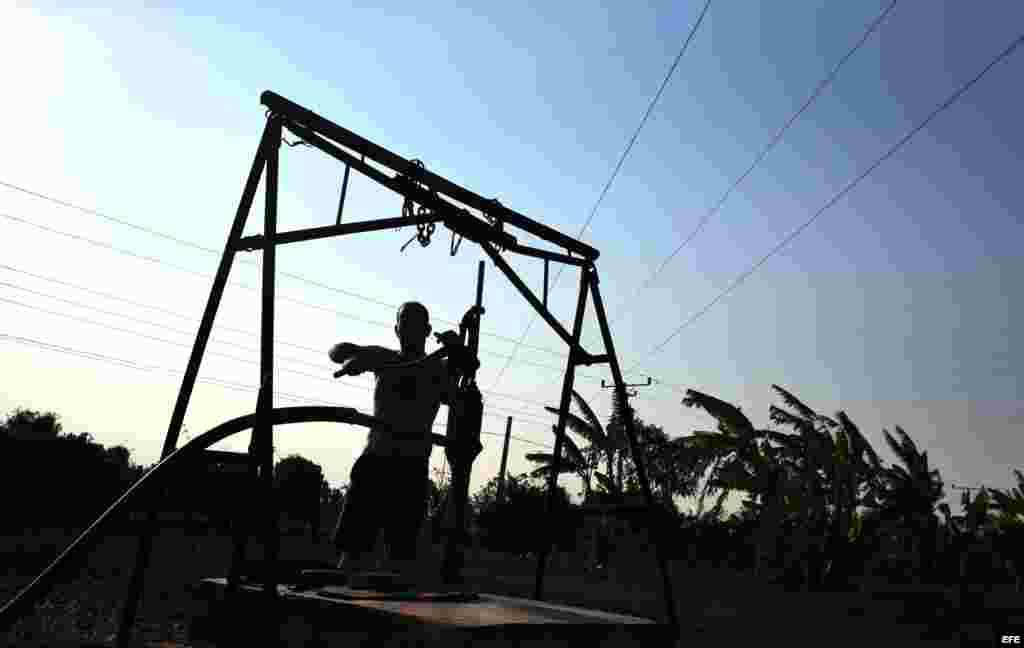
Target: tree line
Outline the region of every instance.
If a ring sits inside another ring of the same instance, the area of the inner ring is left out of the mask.
[[[44,528],[83,529],[151,468],[134,462],[129,449],[122,445],[106,447],[87,433],[65,433],[59,414],[18,408],[0,423],[0,488],[4,503],[0,526],[6,532]],[[158,511],[158,519],[166,524],[227,531],[231,520],[253,497],[252,482],[245,467],[229,462],[210,462],[182,467],[187,473],[171,480],[143,496],[121,522],[130,525],[152,510]],[[300,528],[319,535],[331,523],[343,499],[342,489],[330,488],[319,465],[299,455],[289,455],[276,462],[274,470],[275,491],[285,530]]]
[[[611,505],[638,500],[639,490],[623,427],[631,420],[637,432],[661,515],[652,520],[673,558],[694,561],[706,561],[752,572],[774,580],[811,589],[862,587],[870,579],[921,584],[1014,583],[1020,591],[1024,569],[1024,473],[1014,471],[1018,486],[1004,490],[984,486],[974,497],[964,492],[957,515],[945,501],[945,485],[939,472],[905,429],[883,430],[883,438],[897,461],[887,465],[851,418],[841,410],[831,417],[817,412],[786,389],[772,385],[780,404],[769,407],[769,427],[759,428],[734,404],[695,390],[688,390],[682,404],[705,411],[716,422],[716,428],[670,439],[661,428],[644,423],[623,400],[616,399],[606,425],[577,393],[573,396],[578,414],[571,414],[561,471],[581,477],[585,501]],[[534,452],[526,457],[535,463],[534,475],[545,476],[554,468],[552,455]],[[731,493],[742,497],[741,508],[728,516],[723,505]],[[695,512],[679,512],[676,502],[681,497],[696,502]],[[617,520],[611,526],[640,526]]]
[[[769,426],[758,428],[738,407],[708,394],[689,389],[682,404],[708,413],[716,427],[671,439],[661,427],[643,422],[625,400],[616,399],[604,424],[579,394],[573,394],[575,412],[570,413],[560,472],[578,475],[583,486],[581,504],[574,503],[563,486],[557,489],[554,516],[547,517],[546,480],[554,466],[551,454],[528,453],[533,470],[506,478],[503,498],[498,498],[498,477],[483,485],[469,500],[471,532],[484,548],[523,556],[537,553],[550,540],[562,551],[586,554],[589,567],[599,570],[618,559],[628,565],[629,552],[643,551],[653,538],[645,529],[652,524],[674,559],[728,566],[808,589],[850,588],[870,578],[920,583],[1009,582],[1020,588],[1024,569],[1024,473],[1015,470],[1017,486],[1011,489],[981,488],[975,496],[963,495],[958,513],[945,503],[945,484],[926,454],[900,426],[882,433],[897,462],[887,465],[846,412],[822,415],[780,386],[772,386],[780,402],[768,409]],[[0,424],[0,476],[5,504],[1,523],[7,531],[34,526],[84,527],[146,471],[123,446],[104,447],[87,434],[64,434],[58,414],[18,409]],[[238,466],[214,463],[190,468],[188,479],[176,480],[137,507],[136,514],[155,508],[179,523],[224,530],[251,488]],[[284,532],[308,532],[321,539],[332,530],[343,502],[345,487],[331,488],[319,464],[292,454],[275,464],[275,490]],[[428,485],[425,521],[436,542],[444,538],[448,483],[437,470]],[[636,514],[643,501],[625,430],[630,423],[636,430],[657,503],[656,517]],[[726,516],[723,506],[731,493],[742,498],[740,509]],[[677,503],[684,498],[696,503],[693,511],[681,511]],[[631,516],[617,514],[613,508],[633,507]]]

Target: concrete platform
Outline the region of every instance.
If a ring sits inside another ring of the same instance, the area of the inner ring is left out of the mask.
[[[218,645],[267,644],[305,646],[399,645],[488,646],[511,645],[613,647],[641,644],[645,646],[673,646],[668,626],[649,619],[532,600],[471,591],[423,592],[378,592],[331,585],[308,589],[287,585],[278,585],[278,601],[272,602],[259,584],[242,584],[234,595],[228,595],[226,578],[207,578],[194,589],[196,605],[191,631],[193,637]]]

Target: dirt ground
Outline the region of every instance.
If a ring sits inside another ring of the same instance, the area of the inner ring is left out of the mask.
[[[730,570],[672,564],[671,573],[683,633],[688,645],[736,645],[777,641],[788,646],[860,646],[880,642],[884,645],[961,645],[958,641],[926,641],[920,638],[926,626],[897,623],[900,602],[867,601],[865,596],[853,593],[793,593]],[[113,644],[119,608],[127,583],[138,540],[129,536],[110,536],[95,549],[74,581],[61,585],[28,617],[21,620],[0,644],[23,646],[55,645],[63,641]],[[146,644],[170,640],[188,645],[187,626],[191,605],[188,587],[204,577],[225,575],[229,563],[231,542],[225,536],[166,529],[156,540],[137,625],[137,637]],[[546,600],[664,620],[665,606],[655,561],[647,554],[614,561],[604,578],[585,577],[568,556],[555,557],[544,581]],[[8,600],[74,538],[68,533],[49,530],[0,539],[0,600]],[[467,553],[466,578],[485,592],[532,597],[536,562],[483,551]],[[281,548],[281,559],[331,561],[334,552],[326,542],[314,543],[307,537],[284,536]],[[439,547],[421,562],[425,570],[435,570],[439,563]],[[966,628],[982,641],[991,634],[992,628]]]

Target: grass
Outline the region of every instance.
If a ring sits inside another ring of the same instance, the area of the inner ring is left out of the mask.
[[[893,616],[899,604],[873,602],[855,593],[793,593],[728,569],[672,563],[672,577],[683,633],[697,644],[729,644],[783,637],[786,645],[862,645],[874,643],[913,645],[923,627],[898,627]],[[121,600],[125,593],[138,540],[131,536],[106,537],[92,553],[74,581],[59,585],[32,615],[18,622],[6,638],[8,644],[29,647],[69,642],[113,644]],[[166,529],[157,537],[138,618],[136,636],[145,645],[169,640],[186,644],[191,602],[188,588],[201,578],[225,574],[230,560],[230,539],[220,534],[191,534],[179,529]],[[665,610],[656,563],[648,553],[614,561],[603,580],[587,577],[563,555],[556,558],[547,572],[545,593],[548,600],[663,620]],[[49,530],[0,538],[0,600],[8,600],[75,537],[61,531]],[[483,551],[467,553],[466,577],[486,592],[532,597],[536,562]],[[315,544],[306,537],[283,536],[281,558],[330,561],[334,551],[326,542]],[[430,571],[439,564],[439,547],[421,563]]]

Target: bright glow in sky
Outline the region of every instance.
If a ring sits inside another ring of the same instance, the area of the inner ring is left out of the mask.
[[[820,0],[798,5],[714,3],[584,238],[603,252],[598,265],[622,365],[641,364],[629,382],[652,376],[665,384],[642,389],[634,404],[640,416],[676,436],[713,426],[708,418],[680,406],[681,388],[694,387],[738,404],[760,425],[766,425],[771,383],[784,384],[821,412],[846,411],[887,458],[881,428],[902,424],[951,484],[1007,484],[1024,459],[1019,296],[1011,278],[1024,276],[1020,183],[1024,134],[1020,127],[1022,53],[1013,55],[733,293],[656,354],[649,352],[1019,35],[1024,19],[1021,3],[901,3],[775,149],[646,291],[637,291],[888,3]],[[0,186],[2,333],[162,368],[144,371],[0,339],[0,408],[28,407],[59,412],[69,431],[88,431],[105,444],[124,443],[143,464],[156,460],[211,281],[265,119],[258,94],[269,88],[406,157],[423,159],[428,168],[570,235],[576,235],[703,3],[491,4],[477,10],[437,4],[384,9],[341,3],[279,11],[200,5],[122,12],[45,8],[0,10],[0,54],[7,63],[0,179],[213,249],[214,255]],[[473,300],[476,262],[484,255],[468,242],[450,259],[446,229],[440,227],[431,246],[397,251],[412,232],[386,232],[280,248],[278,269],[361,297],[279,276],[277,388],[308,402],[336,402],[372,411],[368,377],[333,382],[325,351],[337,341],[393,345],[394,306],[410,298],[428,304],[437,330],[451,327]],[[549,445],[553,419],[541,407],[557,403],[563,357],[557,337],[537,322],[507,373],[498,374],[533,314],[513,288],[488,265],[480,378],[488,408],[484,451],[475,464],[473,490],[498,472],[505,416],[514,413],[513,435]],[[200,377],[257,384],[259,293],[238,285],[258,286],[258,253],[234,267]],[[325,225],[334,221],[342,168],[311,148],[282,148],[280,229]],[[366,438],[362,429],[310,424],[278,432],[278,457],[296,451],[322,464],[331,484],[343,484]],[[185,427],[196,433],[254,409],[255,394],[200,382],[189,407]],[[354,175],[345,208],[348,220],[397,216],[401,199]],[[607,372],[585,369],[578,388],[603,416],[608,412]],[[569,325],[577,281],[568,271],[551,296],[554,311]],[[513,440],[508,471],[522,473],[535,446]],[[542,263],[511,260],[535,291],[541,292]],[[62,235],[56,229],[190,270],[199,276]],[[260,232],[263,212],[254,208],[246,233]],[[597,328],[591,321],[584,336],[596,352]],[[248,438],[235,438],[223,446],[243,450]]]

